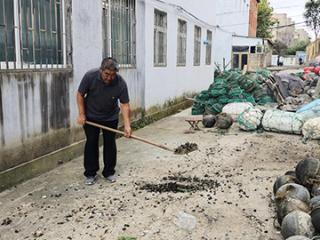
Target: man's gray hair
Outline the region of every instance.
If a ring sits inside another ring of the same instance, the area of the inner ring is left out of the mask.
[[[109,57],[107,57],[102,60],[100,68],[102,71],[108,69],[108,70],[117,71],[118,73],[119,69],[119,65],[117,61],[116,60],[116,59]]]

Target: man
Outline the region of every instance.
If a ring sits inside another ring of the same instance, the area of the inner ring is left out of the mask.
[[[132,132],[130,124],[130,109],[127,85],[121,76],[117,73],[119,70],[119,66],[116,60],[112,58],[104,58],[99,69],[95,69],[88,71],[84,76],[77,91],[77,102],[79,113],[77,122],[83,126],[86,137],[86,142],[84,152],[84,166],[85,170],[84,174],[86,178],[85,185],[93,185],[96,180],[96,174],[99,169],[99,140],[100,128],[86,124],[86,120],[94,122],[112,128],[117,129],[118,123],[118,116],[121,108],[123,119],[125,136],[129,138]],[[102,174],[109,182],[116,182],[115,170],[117,155],[117,151],[115,137],[115,133],[103,129],[103,153],[104,167]],[[118,103],[120,100],[120,109]]]

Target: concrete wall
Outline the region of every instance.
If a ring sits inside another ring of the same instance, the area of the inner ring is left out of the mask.
[[[249,54],[249,59],[248,70],[251,71],[255,71],[259,69],[264,68],[268,66],[271,66],[271,60],[270,53],[266,54],[262,53],[259,53],[255,54]]]
[[[20,71],[0,73],[0,106],[1,104],[0,114],[1,118],[0,123],[1,150],[0,148],[0,172],[9,168],[28,161],[47,153],[58,149],[71,143],[75,137],[69,131],[70,123],[70,86],[72,86],[72,74],[71,70],[57,70],[53,71]],[[61,132],[68,133],[65,137],[61,138]]]
[[[250,0],[216,0],[216,23],[222,28],[237,35],[248,36],[249,26],[249,16]]]
[[[286,66],[293,66],[298,64],[297,61],[296,56],[285,56],[283,59],[283,65]]]
[[[218,28],[215,30],[214,37],[213,49],[214,53],[214,62],[219,65],[222,70],[223,68],[224,60],[225,58],[225,64],[228,65],[227,69],[229,69],[233,66],[231,65],[232,49],[232,34],[228,33]]]
[[[206,39],[206,33],[209,28],[214,34],[214,29],[200,21],[197,20],[174,7],[155,1],[146,1],[145,30],[146,34],[145,49],[149,50],[145,54],[146,83],[145,98],[145,105],[146,109],[156,105],[163,104],[167,101],[171,100],[186,93],[195,92],[202,90],[208,87],[213,80],[214,64],[213,57],[212,60],[212,65],[205,65],[205,51],[206,45],[202,43],[201,53],[201,62],[200,66],[193,66],[194,44],[194,28],[195,24],[202,28],[202,42]],[[167,13],[167,65],[164,67],[154,67],[153,62],[153,43],[154,21],[154,9],[156,8]],[[187,58],[186,66],[183,67],[177,66],[177,26],[179,18],[187,21]]]

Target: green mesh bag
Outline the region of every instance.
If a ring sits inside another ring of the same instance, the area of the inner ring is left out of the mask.
[[[220,96],[217,100],[219,101],[217,102],[223,105],[227,104],[228,102],[229,104],[229,98],[228,97],[224,95],[225,96]]]
[[[250,102],[250,103],[263,105],[268,103],[273,102],[272,98],[267,95],[267,91],[264,89],[262,85],[269,76],[270,76],[271,72],[267,70],[263,69],[262,70],[258,70],[256,74],[250,74],[242,75],[241,71],[237,70],[232,70],[226,71],[218,75],[215,79],[213,83],[209,86],[208,90],[203,91],[196,96],[196,100],[192,107],[192,114],[195,115],[206,113],[216,114],[221,112],[223,107],[227,104],[237,102]]]
[[[255,99],[251,94],[247,93],[243,93],[244,99],[245,97],[246,102],[254,103],[255,104],[256,103]]]
[[[227,90],[222,86],[221,87],[219,86],[220,87],[216,87],[212,89],[211,89],[210,93],[212,97],[219,97],[219,96],[227,94]]]
[[[192,106],[191,113],[192,111],[192,115],[200,115],[204,113],[205,111],[205,104],[204,102],[196,101],[195,101]]]
[[[210,105],[206,105],[205,110],[206,113],[209,114],[214,114],[214,115],[218,114],[222,112],[222,109],[224,105],[222,104],[217,103]]]
[[[271,71],[270,71],[266,69],[258,69],[257,71],[256,69],[256,74],[259,75],[260,75],[264,78],[269,78],[270,74],[271,76]]]
[[[260,105],[263,105],[274,102],[272,98],[269,96],[265,96],[261,98],[260,99],[257,103]]]
[[[209,92],[205,90],[203,91],[199,94],[196,96],[196,101],[198,101],[202,102],[206,101],[210,99]]]
[[[243,98],[243,94],[244,92],[240,87],[236,87],[232,89],[231,89],[228,94],[228,96],[230,99]]]

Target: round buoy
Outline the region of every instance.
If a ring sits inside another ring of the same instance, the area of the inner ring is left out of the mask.
[[[205,128],[212,128],[215,124],[216,120],[216,116],[211,114],[207,115],[204,115],[203,118],[202,123]]]
[[[311,216],[308,214],[304,212],[300,211],[294,211],[290,213],[283,219],[281,227],[281,232],[284,238],[286,239],[292,236],[299,235],[311,238],[313,236],[314,232],[314,228],[311,221]]]
[[[233,120],[231,116],[225,113],[221,113],[217,115],[215,127],[219,128],[220,129],[229,129],[233,123]]]
[[[296,175],[295,171],[289,170],[291,171],[287,171],[284,175],[290,175],[296,177]]]
[[[313,209],[311,213],[312,223],[315,228],[319,233],[320,231],[320,207],[317,207]]]
[[[314,208],[320,207],[320,196],[316,196],[314,197],[310,200],[310,204],[311,210],[316,209]]]
[[[311,192],[312,196],[320,196],[320,184],[319,183],[317,184],[313,184]]]
[[[288,183],[296,183],[297,181],[296,177],[289,175],[285,175],[278,177],[275,182],[273,186],[273,191],[274,195],[275,195],[279,188],[284,185]]]
[[[316,178],[318,174],[319,176],[320,174],[320,162],[318,159],[312,158],[307,158],[307,159],[300,161],[296,167],[296,175],[300,183],[307,187],[312,187],[312,180]]]
[[[291,198],[298,199],[304,202],[309,203],[310,199],[310,194],[308,190],[308,189],[301,185],[293,183],[289,183],[280,187],[276,193],[275,197],[277,202],[281,201],[281,199],[287,198]]]
[[[291,212],[298,210],[308,213],[310,212],[310,209],[309,204],[306,203],[298,199],[290,198],[285,198],[278,202],[277,203],[277,217],[279,224],[281,224],[283,220],[283,218]]]
[[[300,236],[296,235],[298,236],[293,236],[286,239],[287,240],[312,240],[309,238],[304,236],[298,235]]]

